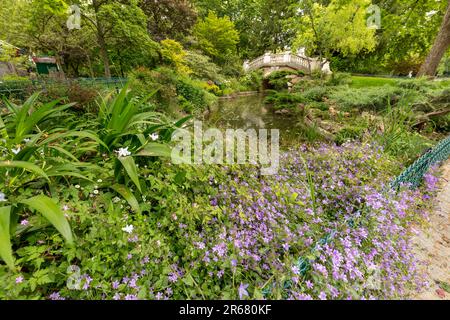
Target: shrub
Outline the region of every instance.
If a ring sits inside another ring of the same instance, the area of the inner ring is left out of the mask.
[[[191,76],[196,78],[200,80],[211,80],[217,83],[223,83],[226,79],[220,74],[221,70],[220,67],[215,64],[211,62],[209,57],[201,54],[201,53],[194,51],[187,51],[187,54],[185,58],[186,64],[192,71]]]
[[[240,78],[240,84],[245,87],[245,91],[259,91],[262,89],[263,83],[263,73],[261,70],[257,70],[246,74],[246,75]]]
[[[288,71],[285,70],[281,71],[276,71],[270,74],[269,78],[268,76],[268,81],[271,86],[272,89],[277,90],[283,90],[288,88],[288,84],[289,80],[285,77],[292,75],[298,75],[297,71]]]
[[[319,102],[324,100],[322,99],[327,96],[329,91],[328,87],[318,86],[317,87],[313,87],[306,90],[303,93],[304,98],[309,101],[315,101]]]
[[[329,105],[327,103],[314,101],[313,102],[309,102],[308,105],[311,108],[318,109],[322,111],[329,111]]]
[[[434,82],[430,81],[425,78],[419,78],[421,79],[417,79],[401,80],[397,81],[396,85],[401,88],[409,89],[420,92],[425,93],[429,92],[431,90],[436,89],[438,88],[438,84]]]
[[[304,97],[300,94],[293,94],[285,92],[281,92],[271,91],[265,100],[265,103],[273,105],[275,109],[292,109],[297,107],[299,103],[302,103],[306,101]]]
[[[192,112],[205,109],[215,103],[217,99],[209,91],[216,93],[220,95],[221,91],[217,86],[209,85],[203,81],[194,80],[186,76],[177,75],[172,69],[165,67],[161,67],[152,71],[142,68],[135,70],[132,75],[132,87],[136,95],[143,97],[149,94],[152,90],[159,89],[153,100],[157,103],[161,104],[166,108],[170,106],[176,108],[181,104],[181,109],[187,112]]]
[[[340,107],[347,110],[355,108],[380,110],[385,108],[389,103],[394,104],[399,99],[401,94],[404,92],[402,89],[389,86],[384,86],[382,87],[374,87],[355,89],[356,88],[341,87],[332,91],[330,95],[330,99],[335,101]]]
[[[354,140],[359,140],[367,129],[367,127],[362,126],[358,126],[346,125],[336,134],[335,138],[335,142],[339,145],[341,145],[346,142]]]
[[[344,85],[348,85],[352,83],[352,78],[351,74],[347,73],[333,73],[333,74],[329,80],[327,81],[327,85],[333,86]]]
[[[187,75],[193,72],[187,65],[186,60],[187,52],[183,48],[181,44],[174,40],[170,39],[166,39],[161,41],[161,53],[163,61],[168,65],[173,67],[179,74],[183,75]]]

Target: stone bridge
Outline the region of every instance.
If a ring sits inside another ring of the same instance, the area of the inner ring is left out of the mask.
[[[268,53],[255,59],[252,61],[245,61],[243,67],[246,72],[250,72],[255,70],[262,69],[265,77],[268,77],[272,72],[285,70],[290,71],[292,70],[297,71],[302,71],[306,74],[310,74],[318,69],[327,74],[331,74],[329,62],[324,60],[322,64],[319,59],[307,57],[302,49],[298,54],[294,54],[289,51],[281,53]]]

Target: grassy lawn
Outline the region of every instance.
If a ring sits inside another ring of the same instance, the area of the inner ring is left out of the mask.
[[[399,80],[391,78],[373,77],[356,76],[352,76],[352,82],[350,86],[354,88],[373,87],[377,87],[387,85],[395,85],[395,83]]]

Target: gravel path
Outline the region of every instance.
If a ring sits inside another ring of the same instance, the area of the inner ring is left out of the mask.
[[[417,256],[422,260],[426,261],[427,265],[425,267],[427,273],[429,277],[430,288],[413,298],[421,300],[426,299],[450,300],[450,293],[443,289],[449,290],[450,284],[450,160],[443,165],[443,174],[441,178],[441,190],[438,195],[436,200],[436,204],[430,219],[430,225],[428,230],[423,230],[414,240],[416,247]]]

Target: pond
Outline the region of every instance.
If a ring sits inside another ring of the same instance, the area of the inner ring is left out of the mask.
[[[303,130],[300,122],[297,117],[285,114],[278,114],[273,111],[270,106],[264,103],[265,95],[254,95],[252,96],[246,96],[229,99],[221,99],[217,107],[207,116],[206,120],[209,126],[224,129],[248,129],[252,128],[257,129],[280,129],[280,141],[282,144],[294,142],[303,136]]]

